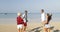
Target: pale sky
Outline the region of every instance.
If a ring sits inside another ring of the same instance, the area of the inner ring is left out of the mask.
[[[60,0],[0,0],[0,13],[6,13],[4,12],[10,13],[23,12],[25,11],[23,10],[28,10],[28,12],[33,12],[31,13],[36,12],[36,13],[40,12],[41,9],[43,9],[47,12],[60,12]]]

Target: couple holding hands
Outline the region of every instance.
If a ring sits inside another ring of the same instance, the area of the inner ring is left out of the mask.
[[[27,23],[28,19],[27,21],[27,11],[24,11],[26,12],[22,15],[21,13],[17,13],[18,17],[17,18],[17,26],[18,32],[25,32],[26,31]]]
[[[42,8],[41,13],[41,19],[43,26],[43,28],[44,32],[50,32],[50,29],[51,25],[50,27],[49,23],[52,18],[52,14],[47,13],[46,14]]]

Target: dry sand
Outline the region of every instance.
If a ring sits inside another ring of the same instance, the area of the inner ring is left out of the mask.
[[[43,28],[41,23],[35,23],[37,22],[34,23],[33,21],[32,23],[28,23],[27,30],[27,32],[43,32],[43,29],[41,28]],[[17,32],[16,24],[0,24],[0,32]],[[59,29],[60,31],[60,22],[50,22],[51,27],[52,25],[51,32],[60,32]]]

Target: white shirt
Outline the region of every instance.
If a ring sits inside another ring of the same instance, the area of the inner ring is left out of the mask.
[[[41,16],[41,21],[45,21],[46,20],[46,16],[45,13],[42,13]]]
[[[24,13],[22,16],[25,23],[26,21],[25,17],[26,19],[26,17]]]

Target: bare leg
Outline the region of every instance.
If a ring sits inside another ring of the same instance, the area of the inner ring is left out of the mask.
[[[18,32],[23,32],[23,30],[24,29],[20,28],[19,27]]]
[[[21,32],[21,29],[19,27],[18,32]]]
[[[24,32],[24,25],[22,28],[22,32]]]
[[[22,29],[20,29],[20,32],[22,32]]]
[[[47,21],[43,21],[42,23],[44,27],[46,23],[46,22]]]
[[[50,29],[48,27],[48,32],[50,32]]]
[[[23,29],[21,29],[21,32],[23,32]]]
[[[45,23],[45,21],[42,22],[43,27],[43,31],[46,32]]]
[[[45,25],[43,21],[42,24],[43,28]]]
[[[48,29],[46,28],[44,28],[44,32],[48,32]]]
[[[26,31],[26,26],[24,26],[24,31]]]
[[[18,29],[18,32],[20,32],[20,29]]]

